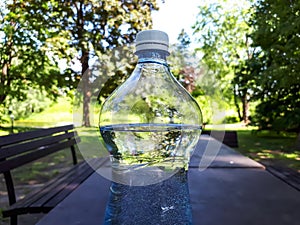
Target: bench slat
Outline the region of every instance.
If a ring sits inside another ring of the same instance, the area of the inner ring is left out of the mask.
[[[69,190],[68,189],[64,189],[55,196],[55,198],[53,198],[49,201],[42,207],[44,207],[48,208],[49,207],[53,207],[57,205],[59,203],[69,194]],[[93,165],[93,168],[91,167],[85,172],[83,176],[88,176],[92,174],[90,173],[93,173],[95,168],[98,168],[105,163],[105,161],[102,157],[102,159],[94,159],[89,162],[90,163]],[[78,180],[79,179],[75,179],[68,185],[69,189],[71,187],[75,189],[75,188],[79,186],[79,185],[82,182],[81,179],[79,184]]]
[[[68,133],[64,133],[59,135],[47,137],[48,138],[39,139],[25,142],[17,145],[10,146],[6,146],[0,150],[0,159],[4,159],[22,153],[32,150],[36,149],[42,146],[46,146],[66,139],[71,138],[75,136],[75,134],[74,132],[70,132]]]
[[[67,178],[72,177],[76,172],[76,170],[83,170],[86,165],[85,166],[86,163],[84,161],[72,167],[69,171],[58,176],[52,180],[46,183],[41,189],[27,195],[26,198],[21,200],[14,204],[15,207],[21,207],[19,206],[27,207],[32,204],[34,203],[32,202],[38,201],[42,196],[42,195],[47,193],[59,186],[65,182],[66,182]]]
[[[96,159],[92,159],[88,162],[84,161],[82,163],[78,164],[70,169],[66,174],[62,174],[56,179],[44,185],[42,189],[26,196],[26,198],[19,200],[16,204],[12,205],[8,210],[3,211],[3,216],[8,217],[16,214],[37,213],[47,213],[66,197],[94,172],[94,168],[97,168],[106,162],[104,158],[98,158]],[[93,168],[89,165],[92,164]],[[64,186],[60,185],[64,184]]]
[[[5,136],[0,136],[0,147],[12,144],[19,142],[36,138],[50,135],[55,133],[62,132],[66,131],[73,130],[73,125],[66,125],[64,126],[56,127],[44,129],[42,129],[31,131],[20,133],[7,135]]]
[[[75,145],[76,141],[73,137],[72,139],[60,143],[45,147],[44,149],[40,149],[36,151],[31,152],[23,156],[22,155],[14,158],[13,159],[9,159],[5,161],[0,162],[0,173],[2,173],[16,168],[20,166],[38,159],[55,152],[71,146]]]
[[[66,173],[55,179],[46,185],[40,191],[39,190],[37,195],[26,197],[27,201],[22,202],[18,203],[23,206],[24,207],[29,207],[34,205],[34,204],[39,207],[43,206],[40,204],[35,204],[35,203],[40,201],[40,199],[48,199],[52,197],[53,193],[60,191],[68,185],[69,181],[69,180],[74,179],[76,178],[76,174],[85,171],[88,167],[87,163],[83,162],[70,169],[67,173]],[[82,177],[78,176],[77,178],[78,180]],[[18,206],[17,202],[16,206]],[[46,198],[43,197],[47,196],[46,197]]]
[[[204,130],[203,129],[202,134],[206,134],[211,136],[216,139],[220,141],[224,144],[230,147],[238,147],[238,141],[237,132],[235,131],[224,131],[214,130],[212,131],[208,130]]]
[[[55,205],[49,206],[44,206],[45,202],[49,201],[54,196],[64,190],[68,191],[65,195],[65,197],[71,193],[76,187],[74,185],[73,187],[69,185],[72,180],[76,179],[79,184],[83,182],[87,177],[93,173],[93,169],[85,162],[81,162],[83,163],[78,164],[71,169],[66,173],[61,175],[56,179],[51,181],[43,186],[44,187],[40,190],[30,194],[25,198],[18,201],[13,205],[3,212],[3,216],[7,217],[13,215],[18,214],[18,215],[22,214],[31,213],[45,213],[50,211]]]
[[[93,173],[93,169],[85,161],[77,165],[77,157],[75,151],[76,143],[80,143],[80,139],[72,124],[63,126],[43,129],[3,136],[0,136],[0,173],[4,174],[9,196],[9,202],[11,206],[6,210],[1,211],[4,217],[11,217],[11,224],[17,224],[17,216],[21,214],[32,213],[47,213],[76,188],[81,183],[89,176]],[[66,173],[61,175],[45,184],[40,190],[28,195],[23,199],[15,201],[16,197],[12,180],[10,180],[11,176],[11,170],[61,150],[65,150],[70,147],[74,166]]]
[[[44,208],[54,207],[66,197],[70,194],[71,190],[73,190],[77,188],[85,179],[93,173],[93,169],[89,166],[82,171],[78,171],[78,169],[75,174],[76,178],[74,179],[70,179],[68,183],[65,188],[61,189],[60,191],[55,193],[51,198],[46,199],[48,201],[43,201],[44,199],[40,199],[40,201],[34,203],[33,206],[38,205],[36,206],[40,205],[40,207]]]

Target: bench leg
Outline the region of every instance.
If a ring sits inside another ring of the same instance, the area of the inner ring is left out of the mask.
[[[10,225],[17,225],[18,223],[18,219],[17,215],[13,215],[15,216],[11,216],[10,219]]]

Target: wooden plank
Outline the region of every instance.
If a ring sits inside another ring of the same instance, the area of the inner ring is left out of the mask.
[[[67,197],[58,205],[39,221],[38,221],[37,225],[68,225],[79,224],[84,225],[99,224],[103,224],[106,205],[108,200],[110,184],[111,182],[100,175],[94,172],[89,178]]]
[[[37,200],[32,202],[29,207],[42,207],[48,202],[52,199],[57,197],[60,193],[65,191],[68,195],[68,193],[76,188],[69,184],[71,184],[77,182],[77,181],[81,183],[89,175],[93,172],[92,168],[86,163],[83,163],[81,167],[80,168],[76,167],[71,169],[72,171],[72,175],[67,174],[61,182],[56,183],[56,184],[51,190],[49,189],[40,196],[42,197]],[[49,206],[53,207],[56,205],[54,204],[49,204]]]
[[[28,206],[33,204],[33,202],[37,201],[41,198],[40,197],[39,195],[47,193],[56,188],[58,185],[65,184],[66,180],[71,179],[75,174],[77,170],[85,170],[86,166],[87,168],[87,163],[84,161],[82,161],[82,162],[73,167],[65,173],[63,173],[58,176],[52,180],[48,182],[39,190],[35,193],[32,193],[28,195],[27,196],[24,200],[22,198],[22,201],[16,203],[15,205],[18,206],[18,204],[25,206]]]
[[[230,147],[238,147],[238,141],[237,132],[235,131],[226,131],[212,130],[214,131],[208,130],[203,130],[201,134],[204,135],[208,135],[218,140],[226,145]]]
[[[9,217],[19,215],[31,213],[47,213],[53,209],[54,208],[47,208],[35,207],[28,208],[30,207],[18,207],[20,208],[13,207],[15,208],[10,208],[6,210],[2,211],[2,215],[5,219],[5,217]]]
[[[10,171],[8,171],[3,173],[5,181],[6,181],[6,185],[8,196],[9,201],[9,205],[11,205],[15,203],[16,202],[16,198],[14,186],[12,176]]]
[[[71,169],[72,171],[72,175],[67,175],[70,177],[65,179],[63,178],[65,182],[65,186],[62,188],[57,188],[58,185],[53,186],[58,190],[51,191],[53,190],[46,191],[48,192],[52,192],[56,193],[53,195],[49,194],[48,196],[43,196],[43,198],[36,201],[32,201],[31,207],[34,206],[40,206],[48,208],[50,207],[54,207],[70,193],[70,190],[73,190],[89,176],[95,171],[93,170],[104,164],[106,162],[101,158],[95,158],[97,159],[92,159],[87,162],[84,162],[84,167],[75,167]],[[56,191],[59,190],[61,191]]]
[[[28,151],[33,150],[40,147],[45,146],[70,138],[74,137],[74,132],[68,132],[70,133],[65,133],[58,135],[35,140],[31,140],[24,143],[19,143],[18,145],[8,146],[3,147],[0,152],[0,159],[2,159],[18,155],[18,154],[23,153]]]
[[[200,171],[196,168],[189,168],[188,175],[191,205],[192,203],[193,224],[209,225],[230,224],[250,224],[263,225],[267,224],[278,225],[286,224],[293,225],[298,225],[300,220],[299,208],[300,202],[300,192],[283,182],[266,171],[259,168],[246,167],[242,168],[208,168],[204,171]],[[104,219],[105,209],[109,193],[109,184],[111,183],[96,173],[94,173],[81,185],[47,215],[40,220],[37,225],[56,225],[75,224],[88,225],[92,224],[103,223]],[[229,150],[227,153],[232,154]]]
[[[247,224],[264,225],[268,224],[277,225],[298,225],[300,220],[299,205],[300,207],[300,192],[283,182],[264,170],[253,168],[237,168],[233,169],[223,168],[209,168],[201,172],[197,169],[190,169],[188,174],[190,198],[192,206],[193,224],[209,225],[230,224],[236,224],[240,225]]]
[[[283,181],[290,185],[299,191],[300,191],[300,174],[299,172],[295,170],[279,164],[277,163],[276,165],[276,161],[266,159],[260,161],[262,164],[266,166],[266,170]]]
[[[76,171],[79,172],[75,174],[76,178],[69,182],[64,189],[61,189],[61,191],[56,193],[56,195],[44,202],[43,203],[42,207],[46,207],[46,208],[50,207],[54,207],[64,199],[74,190],[91,175],[94,171],[91,167],[89,167],[84,171]]]
[[[23,156],[19,156],[12,159],[9,159],[5,161],[0,162],[0,173],[11,170],[20,166],[38,159],[50,154],[58,151],[76,144],[75,138],[64,142],[49,146],[45,147],[44,149],[40,149],[37,151],[31,152]]]
[[[93,166],[94,167],[89,167],[89,169],[85,171],[85,173],[80,175],[79,173],[77,177],[82,176],[85,178],[83,179],[79,179],[77,178],[75,179],[69,184],[67,190],[66,188],[60,192],[52,199],[43,206],[46,207],[55,206],[59,203],[67,196],[71,193],[67,191],[69,188],[76,189],[82,182],[86,180],[86,178],[90,176],[94,171],[94,168],[98,168],[105,163],[105,160],[101,159],[93,159],[89,162],[89,166],[91,163]]]
[[[33,207],[34,202],[38,201],[46,195],[47,195],[47,193],[52,196],[55,190],[57,192],[62,190],[59,188],[65,188],[68,183],[69,178],[70,179],[75,179],[76,175],[75,177],[77,171],[84,171],[89,167],[87,163],[83,161],[82,163],[78,164],[70,169],[68,172],[60,175],[56,178],[55,179],[50,181],[44,185],[41,189],[31,193],[24,198],[18,201],[13,205],[4,211],[3,212],[3,216],[7,217],[15,214],[36,213],[44,212],[44,210],[49,210],[47,209],[42,209],[40,204],[35,206],[37,207]]]
[[[74,129],[73,126],[74,125],[67,125],[63,126],[50,128],[42,129],[31,131],[20,133],[7,135],[5,136],[0,136],[0,147],[12,144],[30,139],[41,137],[49,135],[56,133],[61,132],[72,130]]]
[[[74,145],[81,140],[74,129],[73,125],[67,125],[65,126],[43,129],[10,135],[0,137],[0,173],[8,174],[13,169],[63,149],[70,147],[74,163],[77,163]],[[20,200],[14,203],[13,198],[15,198],[13,185],[9,185],[13,187],[8,191],[10,194],[10,204],[15,203],[7,210],[3,211],[3,216],[11,216],[13,223],[17,217],[15,216],[25,213],[45,213],[50,211],[54,206],[49,207],[44,205],[51,199],[59,199],[55,197],[60,195],[60,199],[64,198],[68,195],[93,172],[93,171],[85,161],[81,166],[75,167],[74,171],[70,171],[67,175],[63,174],[55,181],[51,181],[39,192],[35,192],[27,196],[27,198]],[[41,205],[40,205],[32,200],[41,201]],[[47,200],[48,193],[50,193],[54,196],[49,195]],[[31,205],[29,204],[33,202],[36,204]],[[46,189],[51,192],[45,192]],[[8,178],[5,182],[9,182]],[[63,195],[58,193],[64,193]]]
[[[29,195],[26,198],[19,201],[7,210],[3,211],[3,215],[6,217],[11,216],[16,214],[37,213],[46,213],[50,211],[54,207],[65,198],[84,181],[95,171],[93,169],[95,165],[95,169],[101,165],[106,161],[99,159],[92,159],[92,163],[93,167],[92,169],[89,164],[85,161],[72,168],[67,174],[63,174],[55,181],[51,181],[49,185],[45,185],[43,189]]]
[[[189,165],[190,168],[198,168],[202,170],[207,167],[212,168],[258,168],[264,169],[264,166],[257,162],[243,155],[223,144],[219,141],[207,135],[201,135],[200,139],[192,156]]]

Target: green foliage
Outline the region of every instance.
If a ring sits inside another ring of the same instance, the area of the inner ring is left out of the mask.
[[[222,92],[225,101],[232,104],[234,95],[235,105],[240,115],[239,102],[243,103],[243,116],[239,115],[246,123],[248,114],[247,109],[249,102],[249,98],[251,91],[249,90],[248,81],[253,80],[249,71],[245,71],[242,66],[247,59],[251,58],[252,52],[255,50],[250,48],[250,41],[248,36],[251,29],[248,24],[250,18],[249,13],[250,8],[249,1],[243,1],[235,2],[215,0],[215,1],[204,2],[200,5],[197,20],[194,26],[194,32],[198,40],[199,47],[196,49],[203,54],[202,60],[206,65],[209,72],[211,74],[215,77],[218,84],[218,89]]]
[[[47,94],[36,89],[30,88],[29,89],[26,93],[26,97],[24,101],[19,101],[16,99],[9,96],[7,99],[7,104],[8,108],[6,109],[9,111],[4,114],[13,114],[15,119],[17,120],[21,118],[27,117],[33,113],[37,113],[42,111],[49,106],[52,102],[51,98],[47,98]]]
[[[91,102],[92,91],[91,80],[90,64],[89,60],[96,56],[100,58],[105,54],[113,49],[133,42],[138,31],[146,28],[150,28],[152,24],[151,15],[151,11],[157,9],[156,0],[143,0],[131,1],[109,0],[101,1],[91,0],[93,1],[84,0],[67,2],[60,0],[54,0],[49,3],[54,14],[51,20],[50,26],[55,27],[60,31],[64,31],[69,41],[69,46],[63,51],[74,48],[79,56],[79,60],[81,64],[81,71],[76,73],[82,77],[83,84],[81,88],[83,105],[83,117],[82,126],[90,126],[90,115],[89,106]],[[124,72],[115,68],[115,75],[108,78],[109,82],[107,82],[103,85],[109,85],[102,88],[101,95],[106,96],[117,86],[124,77]]]
[[[170,63],[170,67],[172,71],[172,73],[176,78],[176,79],[180,81],[183,86],[185,86],[184,81],[189,72],[195,72],[195,70],[199,69],[199,60],[195,60],[196,56],[194,52],[189,48],[190,46],[191,41],[187,33],[186,33],[183,28],[180,34],[179,34],[177,39],[178,41],[179,42],[170,46],[170,55],[168,58],[168,62]],[[194,70],[192,71],[184,71],[185,69],[188,70]],[[197,73],[193,75],[197,76]]]
[[[44,109],[40,112],[36,111],[36,112],[30,114],[30,115],[15,121],[15,125],[17,126],[34,127],[46,127],[55,126],[68,123],[72,123],[73,117],[72,110],[72,106],[69,98],[65,96],[61,97],[59,97],[55,102],[51,102],[47,107],[43,107]]]
[[[60,72],[55,61],[51,56],[51,52],[47,45],[48,45],[47,40],[54,35],[53,30],[51,33],[43,24],[47,24],[47,20],[41,16],[41,13],[45,12],[46,9],[41,7],[38,5],[29,5],[27,9],[25,6],[25,1],[15,1],[14,4],[7,3],[6,8],[1,18],[1,27],[0,31],[2,36],[0,44],[1,45],[0,64],[2,70],[1,79],[1,84],[0,103],[4,103],[5,98],[8,96],[12,96],[18,100],[22,100],[26,98],[26,91],[30,87],[34,86],[46,91],[50,96],[55,97],[57,96],[57,87],[63,87],[65,84],[65,77]],[[39,12],[32,11],[37,8]],[[29,7],[34,7],[33,9]]]
[[[196,100],[199,105],[200,106],[203,117],[203,123],[208,124],[215,123],[212,118],[213,116],[212,104],[213,100],[210,96],[206,95],[196,96]]]
[[[251,120],[263,129],[289,130],[300,131],[299,111],[300,105],[300,65],[299,61],[300,47],[300,39],[299,32],[300,24],[299,15],[300,5],[299,1],[292,1],[288,2],[277,0],[266,0],[254,1],[250,9],[249,1],[244,1],[233,3],[215,0],[201,5],[197,21],[194,27],[195,34],[199,36],[199,49],[203,54],[203,59],[211,73],[215,75],[216,81],[230,102],[230,96],[234,95],[234,101],[240,117],[246,122],[249,115],[249,101],[258,102],[255,114]],[[239,107],[242,103],[242,113]]]
[[[299,34],[300,24],[300,1],[292,1],[286,2],[278,0],[264,0],[258,1],[255,5],[255,12],[252,25],[255,28],[252,34],[253,41],[253,45],[261,48],[259,69],[260,69],[257,81],[258,87],[256,91],[256,97],[262,102],[257,106],[256,116],[256,120],[262,129],[291,130],[300,131],[300,64],[300,38]]]
[[[43,17],[44,14],[49,16],[44,4],[34,4],[34,1],[29,1],[22,0],[18,1],[4,1],[1,6],[0,15],[0,67],[1,71],[0,76],[0,109],[5,113],[12,103],[23,102],[30,96],[30,91],[34,89],[36,94],[39,89],[41,94],[45,94],[54,99],[59,95],[60,91],[64,89],[67,85],[69,80],[68,74],[61,74],[56,61],[49,46],[48,40],[56,34],[56,30],[50,30],[43,24],[47,24],[49,18]],[[3,118],[3,114],[0,114],[0,118]],[[17,114],[20,112],[12,112]]]
[[[52,97],[56,98],[62,89],[68,91],[76,87],[81,77],[89,67],[89,60],[96,56],[101,57],[114,48],[133,42],[138,31],[152,26],[151,11],[157,9],[156,0],[143,0],[133,1],[107,0],[103,1],[89,0],[70,1],[58,0],[43,1],[39,0],[18,0],[14,1],[4,1],[1,5],[0,22],[0,68],[2,72],[0,82],[0,101],[1,107],[6,107],[5,99],[9,96],[22,101],[26,98],[26,93],[29,87],[34,87],[45,91]],[[108,84],[112,88],[105,88],[102,92],[103,96],[107,96],[124,77],[124,72],[117,71],[115,75]],[[88,86],[84,90],[84,103],[89,104],[90,90]],[[78,60],[81,65],[80,71],[71,64]],[[57,66],[65,63],[64,70],[60,70]]]
[[[132,72],[135,67],[137,61],[137,57],[133,53],[134,51],[133,46],[121,46],[123,47],[116,48],[112,50],[106,51],[106,53],[101,55],[99,53],[99,60],[91,68],[92,73],[91,76],[94,77],[94,81],[91,83],[94,94],[98,94],[97,97],[100,103],[107,97],[120,85],[125,81]]]
[[[226,124],[231,124],[239,122],[239,118],[235,116],[228,116],[222,121],[224,124],[228,123]]]
[[[178,37],[178,42],[170,47],[171,54],[168,59],[172,73],[176,78],[190,93],[196,100],[200,106],[204,119],[204,123],[209,123],[216,122],[213,118],[213,111],[216,107],[213,103],[218,102],[217,108],[222,108],[224,102],[219,94],[218,87],[215,80],[213,75],[208,73],[206,69],[202,64],[196,52],[195,52],[190,49],[190,45],[191,41],[189,37],[186,32],[182,30]]]
[[[242,1],[246,4],[231,3],[222,1],[213,1],[209,3],[205,3],[199,7],[199,12],[196,23],[194,26],[194,31],[197,36],[199,36],[198,40],[199,46],[198,51],[202,51],[204,55],[203,60],[209,68],[211,70],[221,79],[225,81],[233,75],[233,67],[237,65],[247,57],[246,35],[249,31],[249,27],[247,24],[247,13],[248,13],[246,1]]]

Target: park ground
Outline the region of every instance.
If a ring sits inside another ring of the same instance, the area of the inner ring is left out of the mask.
[[[242,154],[264,164],[274,164],[284,168],[289,168],[299,174],[300,170],[300,151],[295,148],[296,133],[292,133],[265,131],[257,131],[256,127],[245,126],[242,124],[225,124],[225,130],[236,130],[238,133],[238,139],[239,147],[234,149]],[[46,181],[52,177],[68,169],[71,164],[71,156],[68,151],[61,151],[29,165],[24,166],[21,170],[17,169],[13,171],[14,181],[16,186],[18,198],[21,198],[34,189],[38,189]],[[41,127],[49,127],[72,123],[73,119],[71,103],[65,99],[60,99],[59,101],[46,109],[42,112],[34,114],[27,118],[14,121],[14,133]],[[0,188],[0,211],[8,205],[6,189],[4,183],[3,177],[1,177]],[[95,128],[82,128],[83,131],[81,136],[82,142],[88,143],[91,136],[97,137],[98,133]],[[23,225],[31,224],[40,219],[42,215],[20,216]],[[0,135],[8,135],[11,131],[11,122],[0,127]],[[10,221],[0,217],[0,224],[6,225]],[[205,129],[216,128],[218,126],[211,126],[207,125]],[[67,111],[64,109],[71,109]]]

